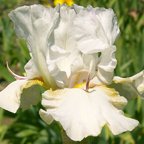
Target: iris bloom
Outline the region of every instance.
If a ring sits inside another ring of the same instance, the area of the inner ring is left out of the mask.
[[[18,36],[26,40],[31,58],[25,66],[26,76],[22,77],[15,74],[8,68],[11,73],[15,76],[16,80],[9,85],[2,91],[0,93],[0,107],[15,113],[20,106],[25,109],[41,100],[44,109],[40,109],[39,114],[44,121],[49,124],[54,120],[60,123],[67,134],[72,140],[79,141],[88,136],[96,136],[100,134],[104,125],[107,125],[113,134],[116,135],[126,131],[131,131],[138,125],[138,121],[125,116],[122,110],[127,103],[127,98],[131,98],[135,96],[144,96],[144,73],[143,71],[131,77],[127,78],[115,77],[113,75],[117,62],[115,56],[116,47],[114,43],[119,34],[119,30],[116,17],[112,9],[98,8],[94,8],[90,6],[86,8],[75,5],[72,7],[68,7],[65,5],[54,8],[46,8],[41,5],[34,5],[30,6],[23,6],[12,11],[9,15],[15,25],[15,29]],[[35,96],[35,89],[30,89],[34,84],[38,84],[44,87],[46,91],[42,95],[41,99],[37,99]],[[32,95],[22,95],[28,89]]]

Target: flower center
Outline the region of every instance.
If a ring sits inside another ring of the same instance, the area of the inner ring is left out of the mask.
[[[84,82],[80,83],[79,83],[75,85],[74,84],[74,88],[78,88],[82,89],[86,91],[88,91],[90,87],[89,85],[89,81]]]
[[[84,83],[81,83],[74,85],[74,88],[77,88],[86,89],[86,82],[82,82]]]

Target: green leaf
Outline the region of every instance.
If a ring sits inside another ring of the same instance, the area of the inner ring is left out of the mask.
[[[135,142],[131,134],[132,133],[127,132],[127,133],[122,134],[119,136],[123,142],[127,142],[129,144],[135,144]]]
[[[38,132],[30,129],[26,130],[23,130],[23,131],[16,134],[16,137],[21,137],[19,138],[26,137],[33,135],[38,134]]]

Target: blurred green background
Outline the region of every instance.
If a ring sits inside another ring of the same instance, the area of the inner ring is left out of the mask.
[[[91,5],[95,7],[100,7],[113,8],[116,14],[117,14],[119,26],[121,30],[121,34],[119,38],[116,42],[117,47],[117,51],[116,56],[117,56],[118,64],[116,69],[115,74],[123,77],[130,76],[144,69],[144,0],[75,0],[75,3],[84,6]],[[54,122],[51,126],[45,124],[40,118],[38,114],[39,106],[37,106],[25,111],[19,110],[17,114],[12,114],[4,110],[0,109],[0,144],[62,144],[61,139],[60,130],[60,126]],[[18,74],[22,74],[24,71],[23,67],[29,59],[29,54],[24,41],[19,39],[16,35],[14,31],[13,25],[8,16],[8,13],[13,9],[17,7],[25,4],[30,5],[28,4],[40,3],[46,5],[49,3],[44,0],[4,0],[0,0],[0,89],[2,89],[10,82],[14,80],[7,70],[6,65],[7,60],[12,70],[17,72]],[[101,135],[98,137],[87,137],[87,144],[144,144],[144,102],[138,98],[130,101],[124,110],[127,114],[129,116],[136,119],[140,122],[139,126],[132,132],[128,132],[117,136],[112,135],[107,128],[104,128]]]

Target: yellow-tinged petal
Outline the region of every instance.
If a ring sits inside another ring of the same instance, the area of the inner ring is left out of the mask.
[[[37,79],[38,80],[17,80],[8,85],[5,89],[0,92],[0,107],[11,112],[15,113],[18,109],[20,106],[25,109],[29,108],[28,107],[28,106],[32,106],[31,105],[36,103],[37,97],[33,94],[35,94],[34,90],[36,90],[31,86],[38,85],[44,86],[44,83],[41,81]],[[28,101],[27,99],[28,99],[25,94],[31,95],[29,97],[29,104],[24,101]],[[21,96],[23,92],[27,92],[24,94],[23,95],[22,99]],[[30,89],[28,88],[32,87],[32,89]]]
[[[43,87],[46,87],[45,83],[41,80],[39,79],[32,79],[34,80],[29,80],[26,85],[25,84],[23,88],[25,88],[23,89],[28,88],[34,85],[39,85]]]
[[[127,101],[128,100],[124,97],[119,95],[119,94],[114,88],[110,88],[104,85],[99,85],[101,86],[97,86],[101,89],[102,89],[102,91],[106,93],[109,98],[109,99],[113,105],[119,109],[122,109],[125,105],[126,107]]]
[[[20,106],[20,96],[22,92],[23,86],[27,84],[26,83],[29,81],[25,80],[17,80],[8,85],[5,89],[0,92],[0,107],[11,112],[15,113],[18,109]]]
[[[42,99],[42,104],[46,110],[41,109],[39,113],[41,117],[46,123],[50,124],[53,120],[53,119],[61,123],[62,127],[63,127],[67,134],[72,140],[79,141],[88,136],[95,136],[99,135],[104,125],[108,125],[109,129],[113,132],[112,133],[116,135],[126,131],[130,131],[135,128],[138,124],[138,121],[134,120],[123,115],[123,112],[115,107],[115,106],[112,102],[107,94],[99,87],[95,87],[92,92],[87,92],[81,89],[77,88],[70,88],[53,91],[52,90],[44,92]]]

